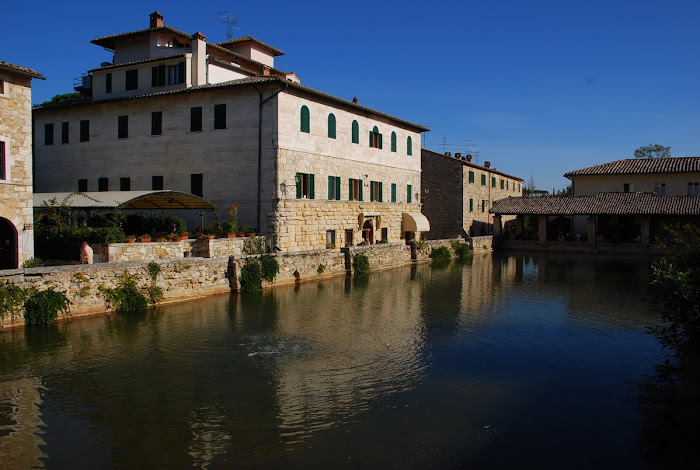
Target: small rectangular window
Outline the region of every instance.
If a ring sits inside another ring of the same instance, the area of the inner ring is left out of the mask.
[[[483,174],[481,176],[481,185],[484,186],[486,185],[486,176],[487,175]]]
[[[330,249],[334,249],[336,246],[336,234],[335,230],[330,230],[326,231],[326,248]]]
[[[112,73],[107,73],[105,76],[105,93],[112,93]]]
[[[46,123],[45,126],[45,145],[53,145],[54,143],[54,124],[52,123]]]
[[[494,189],[496,186],[496,177],[492,177],[491,187],[492,186]]]
[[[505,189],[505,182],[502,178],[500,181],[500,189],[503,190]]]
[[[86,179],[79,179],[78,182],[78,192],[88,192],[88,180]]]
[[[510,181],[506,180],[506,190],[507,190],[511,189],[509,187],[509,182]]]
[[[171,85],[176,84],[180,84],[184,83],[185,69],[185,62],[180,62],[180,63],[173,65],[168,66],[168,84]]]
[[[62,122],[62,133],[61,131],[62,137],[62,143],[65,144],[69,143],[69,122]]]
[[[346,246],[349,246],[353,245],[354,234],[352,229],[346,229],[345,232],[345,242]]]
[[[4,141],[0,141],[0,180],[5,180],[7,179],[6,158],[6,148],[5,143]]]
[[[634,192],[634,184],[630,183],[624,183],[623,186],[623,191],[626,192]]]
[[[191,193],[196,196],[203,197],[203,174],[191,174]]]
[[[485,212],[486,206],[487,205],[487,201],[486,200],[482,200],[481,208],[481,212]]]
[[[5,85],[5,81],[0,79],[0,95],[4,95],[5,93],[5,89],[6,89]]]
[[[382,136],[383,135],[378,132],[373,130],[374,131],[370,131],[369,138],[369,146],[373,148],[383,149],[382,148]]]
[[[295,178],[296,188],[296,199],[314,199],[315,194],[314,185],[314,174],[297,173]]]
[[[474,211],[474,200],[471,198],[470,197],[469,204],[469,211],[472,212]]]
[[[108,191],[108,178],[104,177],[100,177],[102,178],[98,178],[98,191],[103,192]]]
[[[474,183],[475,179],[475,176],[474,171],[469,171],[468,179],[469,177],[469,183]]]
[[[688,185],[688,195],[693,196],[695,196],[700,195],[699,188],[699,183],[697,182],[689,182]]]
[[[393,203],[397,202],[397,188],[396,183],[392,183],[391,186],[391,202]]]
[[[385,242],[388,241],[388,228],[385,227],[381,229],[381,241]]]
[[[197,132],[202,131],[202,107],[191,107],[191,119],[190,132]]]
[[[134,69],[125,71],[125,90],[133,90],[138,89],[138,69]]]
[[[328,176],[328,200],[340,200],[340,177],[332,176]]]
[[[162,135],[162,111],[151,112],[151,135]]]
[[[665,192],[666,186],[665,188],[665,183],[655,183],[655,193],[658,195],[665,195],[666,191]]]
[[[124,177],[120,178],[120,191],[129,191],[131,190],[130,185],[130,178],[128,177]]]
[[[118,138],[122,139],[127,138],[128,138],[128,116],[124,115],[125,116],[118,116]]]
[[[80,123],[80,135],[79,139],[81,142],[85,142],[89,141],[89,125],[90,121],[88,120],[81,120]]]
[[[214,129],[226,129],[226,104],[218,104],[214,106]]]
[[[159,65],[152,67],[152,87],[165,86],[166,82],[166,65]]]
[[[370,181],[370,202],[382,202],[382,182]]]
[[[152,190],[163,190],[163,176],[152,176]]]
[[[412,203],[412,185],[408,184],[410,185],[407,185],[407,203]]]
[[[350,178],[349,181],[349,201],[362,201],[362,180]]]

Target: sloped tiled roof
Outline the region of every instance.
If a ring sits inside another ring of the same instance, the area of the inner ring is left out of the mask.
[[[127,62],[100,67],[89,70],[89,72],[100,71],[142,64],[144,63],[164,61],[172,59],[185,57],[186,53],[182,53],[178,54],[175,54],[168,56],[161,57],[150,59],[139,60],[135,61]]]
[[[690,172],[700,172],[700,157],[675,157],[671,158],[666,158],[624,159],[598,165],[569,172],[563,175],[568,178],[573,176],[594,175],[642,174],[681,173]]]
[[[45,80],[46,77],[32,69],[31,69],[13,64],[4,61],[0,61],[0,68],[3,68],[12,72],[18,73],[22,75],[27,75],[34,78]]]
[[[217,43],[218,45],[223,46],[230,44],[235,44],[245,42],[254,42],[268,49],[272,52],[277,56],[285,54],[282,51],[278,49],[255,38],[249,36],[233,39]]]
[[[663,196],[648,192],[603,192],[590,196],[554,196],[532,197],[510,197],[496,201],[489,213],[513,215],[658,215],[681,216],[695,215],[700,217],[700,196]]]
[[[433,158],[443,158],[451,160],[461,164],[468,167],[487,172],[496,174],[515,180],[523,182],[523,179],[518,177],[507,174],[495,168],[490,168],[470,162],[432,151],[423,148],[421,149],[422,153]]]
[[[189,34],[171,27],[165,25],[160,27],[150,28],[130,32],[115,34],[91,40],[91,43],[113,50],[116,40],[124,39],[130,37],[135,37],[146,33],[164,31],[179,35],[192,40],[192,36]]]

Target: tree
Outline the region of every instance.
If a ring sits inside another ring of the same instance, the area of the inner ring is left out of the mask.
[[[658,144],[654,144],[652,145],[645,146],[637,148],[634,153],[635,158],[641,159],[646,158],[670,158],[670,147],[666,147]]]
[[[524,196],[528,197],[533,195],[536,189],[536,184],[534,178],[535,177],[531,174],[528,179],[527,183],[523,186],[523,196]]]
[[[41,105],[69,102],[80,101],[82,98],[79,92],[73,92],[75,93],[60,94],[56,95],[50,100],[41,103]]]

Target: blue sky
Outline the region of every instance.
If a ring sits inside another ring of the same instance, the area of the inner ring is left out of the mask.
[[[305,85],[348,99],[357,96],[362,104],[432,128],[424,137],[424,147],[441,152],[446,141],[448,151],[473,152],[481,163],[488,159],[498,169],[527,180],[531,173],[540,189],[562,188],[569,182],[561,176],[567,171],[630,156],[637,147],[654,143],[671,146],[673,156],[700,156],[700,28],[696,27],[700,12],[699,1],[586,1],[412,2],[408,1],[302,2],[137,2],[126,0],[119,2],[13,2],[3,7],[4,39],[0,46],[0,59],[35,69],[47,76],[47,81],[34,80],[33,102],[39,103],[59,93],[72,92],[73,78],[111,58],[111,54],[88,41],[94,38],[148,27],[148,14],[159,9],[168,25],[189,33],[201,30],[211,42],[226,40],[226,26],[216,20],[219,11],[231,10],[238,23],[234,36],[250,35],[279,48],[287,54],[276,59],[276,67],[297,73]]]

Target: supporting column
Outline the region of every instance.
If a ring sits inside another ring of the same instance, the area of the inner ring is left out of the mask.
[[[596,215],[589,215],[587,218],[587,235],[589,244],[595,244],[596,240]]]
[[[641,245],[644,247],[648,247],[650,243],[650,216],[642,216],[641,221]]]
[[[493,235],[494,237],[498,237],[502,235],[502,230],[501,215],[496,213],[493,217]]]
[[[515,231],[516,239],[518,236],[522,236],[524,229],[524,216],[520,215],[517,215],[515,221]]]
[[[539,242],[540,244],[544,244],[546,243],[547,233],[547,216],[545,215],[539,215],[539,233],[538,231],[539,238]]]

